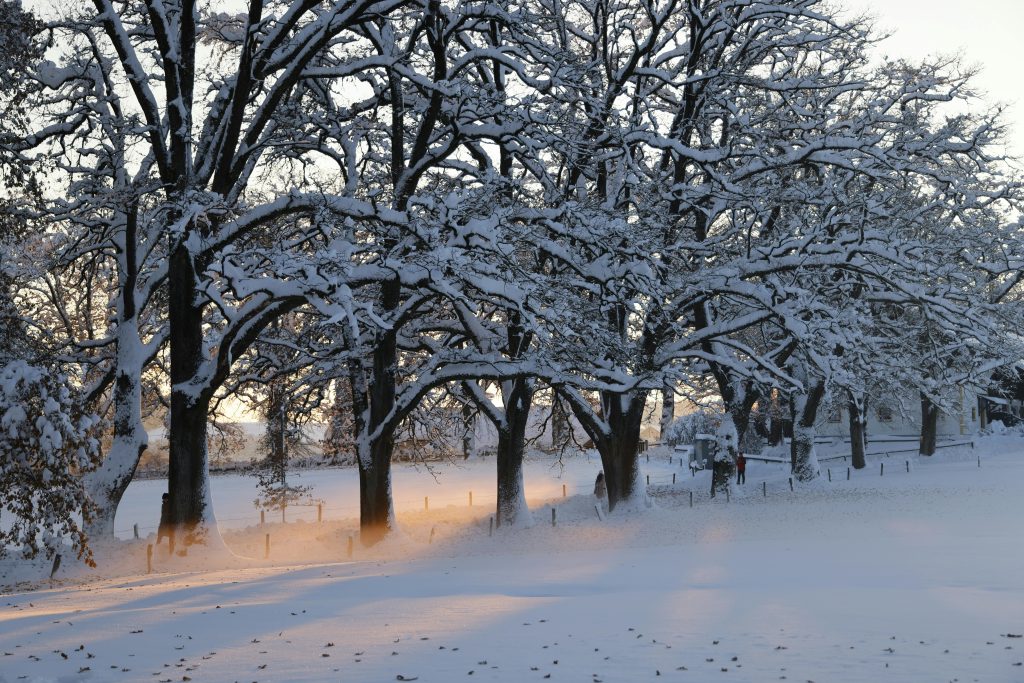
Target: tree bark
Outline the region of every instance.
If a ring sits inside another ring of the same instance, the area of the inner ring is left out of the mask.
[[[565,447],[569,443],[570,427],[567,412],[563,400],[553,390],[552,394],[551,421],[552,425],[551,438],[551,447],[554,449],[560,449]]]
[[[640,483],[638,451],[643,413],[647,397],[647,391],[638,390],[626,393],[602,392],[600,417],[596,415],[593,407],[579,396],[565,395],[568,404],[593,442],[601,457],[607,491],[609,512],[621,505],[631,505],[646,500],[646,490]]]
[[[675,399],[674,388],[670,382],[665,382],[662,391],[662,410],[661,412],[659,438],[663,444],[666,438],[667,432],[674,420],[675,414]]]
[[[863,469],[866,465],[865,449],[866,445],[866,412],[864,408],[864,395],[850,391],[848,403],[849,421],[849,428],[851,439],[851,458],[853,469]]]
[[[735,424],[735,420],[730,412],[725,419],[720,427],[716,436],[716,452],[712,464],[712,470],[711,497],[715,497],[719,493],[726,493],[735,474],[736,460],[739,451],[738,446],[740,438],[740,433]]]
[[[462,407],[463,434],[462,441],[463,459],[468,460],[473,453],[475,441],[475,433],[476,421],[474,411],[471,403],[467,400]]]
[[[717,492],[724,493],[735,474],[735,458],[740,449],[740,445],[750,424],[753,406],[757,401],[757,394],[750,385],[741,385],[737,387],[730,383],[729,390],[722,395],[732,426],[730,433],[734,435],[735,440],[731,447],[734,451],[728,458],[723,455],[721,461],[718,457],[713,461],[711,491],[711,497],[715,496]],[[725,447],[720,442],[719,450]]]
[[[919,454],[927,456],[935,455],[937,439],[937,426],[939,414],[939,408],[923,393],[921,393],[921,428]]]
[[[112,393],[113,417],[113,438],[110,450],[98,468],[84,476],[84,486],[95,506],[92,515],[83,519],[83,528],[91,543],[114,540],[116,512],[125,491],[133,477],[143,453],[148,445],[148,436],[143,425],[141,404],[142,398],[141,377],[146,360],[139,333],[138,311],[135,298],[138,281],[137,246],[137,207],[133,202],[125,214],[125,225],[120,252],[118,256],[119,298],[116,338],[115,372]]]
[[[778,398],[777,392],[772,395],[769,419],[769,435],[768,440],[770,446],[777,446],[783,443],[784,437],[784,421],[783,409]]]
[[[171,389],[169,439],[169,489],[171,522],[180,544],[205,543],[211,533],[217,533],[209,491],[207,440],[208,395],[191,385],[206,354],[203,333],[202,308],[196,304],[196,271],[190,253],[184,245],[179,245],[172,251],[168,276],[169,293],[168,318],[170,339]]]
[[[824,394],[825,387],[824,382],[818,381],[813,384],[808,392],[796,395],[793,402],[793,437],[791,443],[791,464],[794,477],[799,481],[806,482],[820,477],[820,468],[816,455],[815,444],[817,412]]]
[[[141,407],[141,369],[134,366],[122,351],[122,340],[134,331],[137,343],[137,331],[127,325],[119,331],[119,366],[114,382],[113,393],[114,418],[113,423],[113,440],[109,451],[98,468],[84,476],[85,487],[95,506],[93,515],[84,519],[84,531],[92,543],[114,540],[114,525],[117,509],[125,491],[133,477],[141,457],[148,444],[148,438],[142,422]]]
[[[526,503],[522,469],[525,450],[526,436],[532,401],[532,386],[530,381],[524,378],[517,378],[508,382],[511,386],[510,395],[505,402],[504,411],[504,422],[498,428],[497,463],[497,501],[496,514],[499,525],[532,525],[532,517]]]
[[[394,448],[394,427],[385,423],[395,405],[398,356],[395,330],[386,330],[379,333],[372,354],[372,379],[367,390],[369,401],[367,422],[361,419],[356,422],[362,427],[359,461],[360,473],[360,526],[362,543],[368,547],[382,540],[395,526],[391,484],[391,465]],[[394,310],[398,305],[400,286],[397,281],[388,281],[382,287],[382,302],[384,310]],[[357,384],[353,382],[353,391],[357,390]],[[380,433],[373,437],[366,435],[374,435],[379,429]]]
[[[359,465],[360,500],[360,539],[365,546],[369,547],[382,540],[394,527],[394,515],[391,486],[391,459],[394,445],[393,434],[389,433],[369,443],[367,449],[361,446],[358,459]]]
[[[610,433],[594,441],[601,456],[607,489],[609,513],[621,504],[630,504],[645,497],[646,490],[640,482],[638,451],[643,412],[647,396],[646,391],[636,391],[628,394],[606,393],[603,399],[603,409]]]

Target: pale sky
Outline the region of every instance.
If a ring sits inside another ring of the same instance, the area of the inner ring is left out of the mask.
[[[935,54],[960,54],[966,64],[983,67],[976,83],[988,102],[1011,105],[1004,115],[1011,128],[1009,142],[1014,153],[1024,155],[1024,42],[1024,0],[838,0],[842,5],[852,11],[867,11],[877,17],[879,27],[894,33],[882,46],[883,53],[894,58],[918,59]]]

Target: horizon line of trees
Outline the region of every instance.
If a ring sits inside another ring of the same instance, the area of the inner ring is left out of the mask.
[[[360,475],[361,539],[373,545],[394,527],[390,469],[397,435],[406,428],[446,429],[482,416],[497,429],[497,516],[504,524],[529,524],[521,480],[526,429],[540,392],[551,391],[551,420],[573,415],[601,456],[611,512],[643,504],[637,453],[644,410],[652,394],[717,395],[726,413],[719,437],[734,448],[750,429],[755,406],[791,416],[793,474],[803,482],[820,476],[814,446],[816,419],[826,398],[846,402],[861,467],[866,400],[896,386],[919,397],[925,422],[920,452],[934,453],[934,425],[952,387],[973,388],[1021,356],[1022,179],[1005,152],[1002,113],[980,101],[958,59],[876,61],[873,23],[818,0],[371,0],[250,0],[246,7],[214,9],[193,0],[74,0],[35,18],[14,0],[0,0],[0,176],[4,181],[0,266],[1,362],[43,369],[76,400],[27,404],[23,390],[0,386],[4,466],[13,471],[71,473],[43,486],[0,492],[0,513],[33,520],[0,541],[39,550],[38,530],[64,523],[79,550],[112,537],[115,510],[148,443],[142,416],[159,403],[168,413],[170,520],[183,544],[219,543],[209,488],[207,445],[219,402],[229,395],[248,395],[282,426],[322,409],[353,451]],[[60,445],[29,427],[49,409],[67,428]],[[724,447],[712,475],[713,491],[728,487],[733,465]],[[33,506],[55,497],[50,513],[33,516]]]

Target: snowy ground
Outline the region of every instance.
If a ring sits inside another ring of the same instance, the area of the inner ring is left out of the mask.
[[[145,576],[145,541],[126,541],[91,577],[72,570],[55,587],[9,593],[0,598],[0,681],[30,680],[157,681],[602,681],[1024,681],[1024,616],[1024,441],[992,438],[972,450],[946,451],[930,460],[907,456],[875,457],[869,467],[846,480],[846,463],[830,461],[833,480],[791,491],[783,465],[751,463],[746,486],[727,500],[708,500],[706,473],[693,477],[658,451],[644,467],[651,477],[652,509],[598,520],[588,490],[598,464],[581,459],[567,462],[564,474],[540,458],[529,465],[527,484],[537,526],[488,532],[492,462],[475,463],[437,475],[399,467],[395,485],[402,534],[371,552],[358,547],[348,562],[347,541],[356,525],[335,509],[325,520],[253,527],[252,493],[243,479],[219,478],[214,492],[229,548],[244,557],[172,558],[158,549],[155,574]],[[160,483],[134,483],[119,527],[141,524]],[[331,507],[344,505],[349,473],[307,473]],[[271,559],[262,560],[266,533],[271,535]]]

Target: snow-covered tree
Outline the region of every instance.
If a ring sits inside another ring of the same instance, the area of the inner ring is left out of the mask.
[[[58,553],[65,542],[70,543],[79,557],[92,564],[92,552],[88,545],[88,537],[79,522],[80,518],[88,519],[93,511],[80,477],[95,466],[99,444],[95,437],[96,418],[84,413],[65,376],[54,370],[14,359],[0,367],[0,478],[4,483],[0,490],[0,557],[7,553],[9,547],[19,548],[22,555],[30,558],[42,553],[48,558]]]

